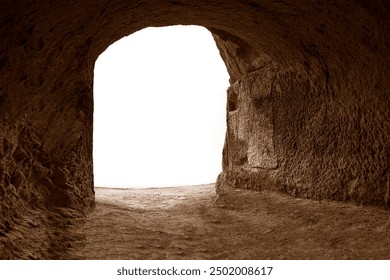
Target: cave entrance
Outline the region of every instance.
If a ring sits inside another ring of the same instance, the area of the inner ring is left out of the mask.
[[[229,85],[229,75],[211,34],[207,29],[197,26],[169,26],[171,27],[146,28],[116,42],[100,55],[95,64],[94,75],[94,166],[95,186],[116,187],[159,187],[206,184],[214,182],[221,170],[222,152],[226,129],[226,90]]]

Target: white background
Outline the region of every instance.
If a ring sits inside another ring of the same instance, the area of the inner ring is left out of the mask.
[[[173,26],[161,28],[147,28],[122,39],[110,46],[96,61],[94,78],[94,166],[95,186],[126,187],[155,187],[213,183],[221,170],[222,152],[226,128],[225,120],[226,108],[226,91],[229,85],[227,71],[210,32],[205,28],[197,26]]]

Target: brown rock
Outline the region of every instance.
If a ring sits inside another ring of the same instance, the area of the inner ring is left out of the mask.
[[[180,24],[192,24],[205,26],[212,32],[230,75],[231,86],[228,91],[229,96],[227,117],[228,129],[224,151],[224,176],[220,176],[219,189],[227,185],[256,189],[269,188],[284,191],[296,196],[341,200],[346,199],[361,203],[383,205],[386,181],[382,174],[390,164],[390,112],[389,83],[390,63],[389,6],[385,0],[368,1],[350,0],[333,2],[304,0],[294,1],[214,0],[103,1],[99,0],[41,1],[19,1],[3,0],[0,17],[0,228],[5,229],[0,236],[0,258],[59,257],[61,252],[54,252],[55,244],[49,244],[37,235],[30,235],[24,230],[24,243],[11,242],[6,238],[14,228],[25,226],[19,221],[39,219],[39,225],[47,225],[47,238],[55,234],[57,225],[49,217],[60,215],[66,207],[82,214],[94,205],[92,153],[93,97],[92,87],[94,61],[108,46],[122,37],[149,26],[162,26]],[[20,247],[33,242],[40,252],[21,251]],[[353,189],[345,191],[352,176],[359,181]]]

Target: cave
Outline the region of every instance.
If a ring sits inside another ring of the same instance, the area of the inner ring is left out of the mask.
[[[90,1],[86,0],[44,1],[31,0],[19,2],[4,0],[0,14],[0,128],[0,258],[27,258],[32,246],[41,248],[39,258],[60,258],[51,249],[50,239],[60,243],[66,229],[65,217],[81,217],[94,208],[94,193],[92,147],[93,117],[93,69],[97,57],[112,43],[143,28],[176,25],[197,25],[205,27],[212,33],[230,76],[230,86],[227,91],[227,131],[223,154],[223,170],[217,181],[217,190],[221,192],[226,188],[265,189],[305,198],[334,200],[383,207],[390,165],[390,100],[389,96],[390,8],[388,1],[380,0],[308,1],[228,0]],[[26,230],[15,232],[15,226]]]

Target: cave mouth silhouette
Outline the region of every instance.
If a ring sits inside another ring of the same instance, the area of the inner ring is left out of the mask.
[[[124,187],[139,188],[212,184],[222,170],[222,152],[226,130],[226,90],[229,86],[229,75],[210,31],[200,26],[175,25],[155,28],[145,28],[115,42],[104,51],[95,62],[94,77],[94,123],[93,148],[95,187]]]

